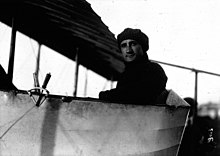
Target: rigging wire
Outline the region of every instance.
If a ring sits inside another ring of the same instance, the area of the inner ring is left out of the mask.
[[[33,106],[28,110],[21,116],[16,120],[15,121],[4,133],[0,136],[0,140],[13,128],[16,124],[17,123],[26,115],[35,107],[35,105]]]
[[[34,55],[36,60],[37,60],[37,55],[35,49],[33,45],[32,40],[33,39],[29,38],[30,43],[32,50],[32,51]],[[43,79],[43,76],[39,65],[38,77],[40,74],[41,79]]]

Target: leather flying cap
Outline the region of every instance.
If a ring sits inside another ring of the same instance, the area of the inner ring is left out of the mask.
[[[120,50],[120,45],[123,40],[130,39],[137,41],[142,47],[142,48],[145,53],[149,48],[149,40],[147,35],[145,34],[139,29],[126,28],[126,29],[117,36],[117,40],[119,48]]]

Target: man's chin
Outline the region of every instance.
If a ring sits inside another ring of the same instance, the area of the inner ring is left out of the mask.
[[[135,61],[135,57],[129,57],[128,59],[127,57],[125,61],[127,62],[131,62]]]

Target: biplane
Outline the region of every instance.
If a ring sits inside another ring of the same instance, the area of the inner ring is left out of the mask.
[[[189,110],[189,105],[174,92],[170,90],[165,103],[159,103],[155,105],[141,105],[113,103],[99,100],[94,98],[82,98],[74,96],[56,95],[50,94],[46,87],[51,75],[47,75],[43,85],[39,86],[37,74],[35,72],[35,87],[27,90],[21,90],[17,89],[7,90],[2,89],[0,92],[0,155],[5,156],[9,155],[64,156],[70,155],[79,156],[171,156],[177,155],[179,147],[184,130]],[[66,57],[84,66],[109,80],[117,80],[120,74],[123,70],[123,62],[117,47],[117,43],[114,36],[96,13],[92,9],[89,3],[84,0],[11,0],[0,2],[0,21],[4,23],[12,28],[11,43],[7,76],[12,83],[15,51],[16,33],[18,31],[51,48]]]

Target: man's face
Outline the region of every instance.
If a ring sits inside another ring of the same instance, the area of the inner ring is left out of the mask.
[[[120,47],[123,57],[126,62],[130,62],[138,60],[142,57],[144,53],[142,48],[140,44],[134,40],[130,39],[125,39],[127,40],[123,40],[120,45]]]

